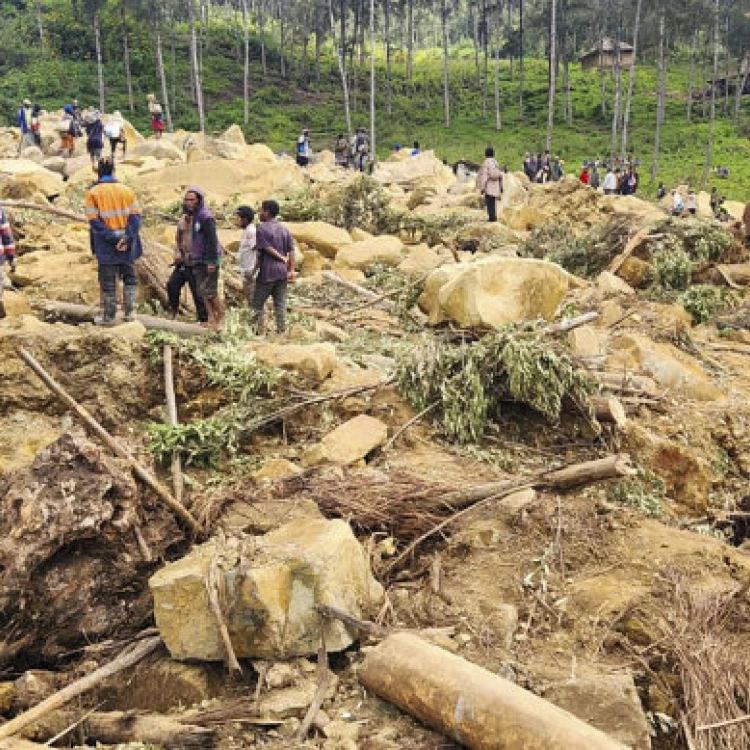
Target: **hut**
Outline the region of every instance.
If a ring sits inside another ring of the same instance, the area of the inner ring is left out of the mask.
[[[583,70],[600,69],[611,69],[615,67],[616,60],[615,47],[615,43],[610,37],[603,37],[593,48],[579,56],[579,59]],[[634,62],[634,48],[629,44],[621,40],[619,44],[620,62],[621,68],[630,68]]]

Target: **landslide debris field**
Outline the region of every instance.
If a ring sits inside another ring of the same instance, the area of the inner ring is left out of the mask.
[[[471,748],[669,748],[738,750],[750,747],[750,555],[750,404],[750,263],[738,225],[715,223],[702,194],[698,217],[672,220],[661,206],[635,198],[605,197],[569,179],[540,187],[508,174],[498,224],[486,224],[471,181],[460,180],[429,153],[381,163],[371,178],[338,170],[325,152],[305,171],[261,145],[247,145],[236,126],[217,138],[181,132],[153,142],[130,132],[131,151],[118,166],[118,177],[135,188],[144,206],[146,251],[140,264],[139,321],[103,330],[91,325],[100,298],[81,205],[91,174],[86,156],[65,160],[28,150],[18,158],[12,131],[0,131],[0,199],[10,212],[20,258],[0,330],[0,748],[67,747],[408,749]],[[233,209],[275,196],[301,251],[286,336],[254,336],[233,264],[240,232],[230,227]],[[202,186],[222,226],[224,291],[231,310],[221,335],[198,328],[188,300],[178,321],[167,320],[162,308],[180,196],[192,183]],[[52,141],[52,122],[43,123],[45,144]]]

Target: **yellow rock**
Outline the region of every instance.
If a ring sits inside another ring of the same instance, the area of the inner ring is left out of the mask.
[[[302,243],[315,250],[325,257],[331,259],[335,258],[341,247],[352,244],[352,239],[347,231],[328,223],[320,221],[311,221],[309,222],[288,222],[284,224],[296,241]]]
[[[435,251],[425,244],[420,244],[407,248],[406,256],[398,266],[398,270],[402,273],[412,276],[420,276],[429,272],[440,266],[442,261]]]
[[[292,462],[282,458],[271,458],[264,462],[262,468],[253,474],[253,478],[256,482],[273,481],[285,479],[300,474],[303,470]]]
[[[303,458],[303,463],[308,466],[324,462],[347,465],[364,458],[371,452],[384,443],[387,439],[388,427],[383,422],[370,416],[362,414],[346,422],[324,437],[320,444],[308,451]]]
[[[336,256],[335,267],[364,269],[376,264],[395,266],[399,264],[403,256],[404,245],[399,237],[383,235],[366,240],[349,244],[340,248]]]
[[[259,363],[297,372],[301,376],[316,384],[320,383],[330,376],[336,367],[337,361],[335,347],[328,343],[302,344],[288,344],[262,343],[252,345],[248,348],[254,350]]]

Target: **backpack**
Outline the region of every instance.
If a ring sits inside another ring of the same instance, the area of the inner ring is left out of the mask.
[[[121,132],[121,124],[114,122],[109,122],[105,129],[105,134],[108,138],[115,139],[120,138]]]
[[[298,139],[296,147],[296,151],[299,156],[306,156],[306,144],[304,139]]]

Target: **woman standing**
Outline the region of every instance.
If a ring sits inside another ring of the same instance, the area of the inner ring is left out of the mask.
[[[484,198],[487,210],[489,222],[497,222],[496,200],[502,195],[503,183],[503,174],[495,158],[494,148],[488,147],[485,151],[485,159],[478,171],[476,182],[476,187]]]

